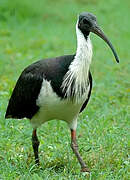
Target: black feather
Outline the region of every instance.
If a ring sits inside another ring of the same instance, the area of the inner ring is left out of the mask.
[[[41,87],[43,80],[43,78],[51,82],[51,85],[54,91],[59,97],[64,98],[64,94],[62,91],[61,86],[63,79],[64,76],[68,70],[68,68],[70,64],[73,60],[74,59],[74,55],[67,55],[65,56],[57,57],[57,58],[41,60],[36,62],[29,66],[24,70],[20,76],[12,93],[12,95],[9,101],[9,102],[6,113],[5,118],[16,118],[20,119],[25,117],[31,119],[34,115],[39,109],[39,108],[36,104],[36,100],[38,97]]]
[[[90,89],[88,95],[88,97],[82,106],[80,110],[80,113],[85,109],[87,105],[90,98],[91,93],[92,89],[92,76],[90,70],[89,73],[89,77]]]

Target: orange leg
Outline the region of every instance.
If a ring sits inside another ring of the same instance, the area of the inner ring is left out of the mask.
[[[89,170],[86,165],[79,153],[78,148],[78,146],[76,142],[76,130],[72,130],[71,128],[71,147],[77,158],[81,166],[81,172],[89,172]]]

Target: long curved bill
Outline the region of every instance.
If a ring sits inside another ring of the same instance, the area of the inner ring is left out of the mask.
[[[93,27],[91,31],[96,34],[106,42],[111,49],[114,55],[117,62],[118,63],[119,63],[119,59],[115,50],[112,44],[108,39],[102,30],[101,30],[97,25]]]

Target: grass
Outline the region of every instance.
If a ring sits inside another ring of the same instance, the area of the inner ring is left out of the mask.
[[[125,2],[116,0],[107,2],[102,0],[47,0],[24,0],[20,1],[16,0],[11,1],[7,0],[1,0],[0,3],[0,179],[33,180],[49,179],[58,180],[80,180],[85,179],[96,180],[94,179],[103,180],[127,180],[130,178],[128,173],[129,165],[129,147],[128,143],[129,129],[129,99],[128,95],[130,91],[128,72],[130,68],[129,59],[129,43],[130,33],[129,14],[130,2],[127,0]],[[94,83],[91,99],[87,108],[79,117],[77,130],[78,138],[78,142],[81,154],[91,170],[91,175],[87,178],[85,174],[80,173],[80,167],[70,147],[70,134],[69,130],[64,122],[54,121],[49,122],[43,125],[38,131],[40,142],[40,156],[41,164],[39,168],[35,166],[34,161],[33,153],[31,145],[31,137],[32,129],[28,120],[17,120],[9,119],[5,120],[4,116],[9,98],[19,75],[26,66],[39,59],[74,53],[76,48],[75,24],[78,12],[89,11],[97,15],[98,21],[105,33],[109,36],[119,55],[120,59],[120,64],[116,64],[113,56],[106,44],[95,35],[91,35],[94,48],[93,62],[91,66],[91,70],[93,75]]]

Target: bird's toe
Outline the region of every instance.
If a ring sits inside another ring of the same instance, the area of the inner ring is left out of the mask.
[[[90,171],[87,167],[83,167],[82,169],[81,167],[81,172],[86,172],[90,173]]]

